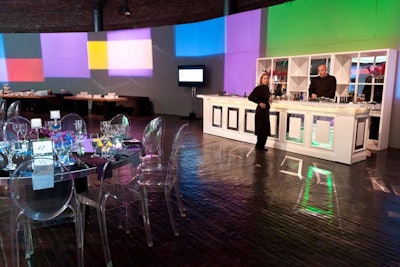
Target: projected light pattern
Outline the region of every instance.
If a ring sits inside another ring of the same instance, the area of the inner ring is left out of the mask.
[[[5,53],[3,40],[3,36],[0,32],[0,82],[8,82],[8,77],[6,64],[5,57]]]
[[[251,11],[206,21],[175,26],[175,35],[176,57],[196,57],[217,55],[219,54],[224,55],[224,64],[225,68],[224,73],[224,90],[228,93],[242,94],[246,92],[250,93],[254,86],[254,76],[256,66],[254,63],[259,56],[260,44],[261,14],[261,9]]]
[[[395,88],[399,88],[395,93],[395,97],[396,99],[400,99],[400,77],[399,79],[400,75],[400,59],[399,61],[398,59],[397,64],[396,84]]]
[[[42,82],[47,78],[91,78],[91,71],[102,70],[108,70],[110,76],[151,76],[153,72],[151,29],[140,29],[109,32],[100,40],[89,41],[90,35],[95,33],[53,33],[31,34],[0,34],[0,82]]]
[[[248,95],[254,87],[254,75],[256,72],[256,61],[259,56],[261,17],[261,9],[228,16],[226,18],[226,48],[225,61],[224,88],[227,93],[233,93],[242,95],[245,91]]]
[[[40,42],[39,34],[2,34],[2,47],[4,60],[3,62],[4,74],[2,74],[2,79],[5,82],[44,82],[43,69],[43,62],[41,57]]]
[[[6,59],[6,63],[8,72],[8,81],[15,82],[44,82],[43,69],[43,63],[41,59],[32,59]]]
[[[224,17],[201,22],[184,24],[175,26],[175,41],[176,57],[197,57],[221,54],[225,54],[225,18]]]
[[[92,70],[106,70],[108,67],[108,57],[109,59],[107,52],[107,42],[105,41],[89,41],[87,44],[88,53],[89,59],[89,69]]]
[[[357,0],[349,1],[345,0],[329,1],[310,0],[308,1],[294,1],[289,4],[284,4],[272,6],[268,8],[268,36],[266,44],[268,57],[287,55],[297,55],[339,51],[348,51],[367,50],[375,48],[393,47],[398,47],[399,37],[399,20],[398,11],[400,8],[400,1],[396,0],[377,1],[373,0]],[[329,31],[326,30],[327,24],[331,26]],[[321,13],[321,10],[330,11]],[[312,17],[308,14],[316,14]]]
[[[88,38],[87,33],[48,33],[44,34],[40,34],[41,40],[42,57],[44,62],[43,67],[44,76],[51,78],[71,77],[88,78],[90,77],[90,71],[87,64],[88,60],[87,44]]]
[[[109,76],[152,76],[153,72],[152,42],[151,37],[151,30],[148,28],[144,29],[113,31],[107,33],[107,48],[108,64]]]
[[[329,217],[333,216],[333,189],[332,172],[330,171],[319,168],[313,166],[309,166],[308,172],[308,176],[306,180],[305,188],[301,205],[301,209],[313,213],[317,215],[327,216]],[[312,195],[311,186],[313,176],[317,179],[319,184],[326,184],[327,188],[327,195],[324,195],[328,198],[322,200],[320,199],[311,201],[311,193]],[[321,182],[321,176],[326,177],[326,182]],[[322,204],[326,204],[325,208],[321,207]],[[313,202],[315,204],[309,204]]]

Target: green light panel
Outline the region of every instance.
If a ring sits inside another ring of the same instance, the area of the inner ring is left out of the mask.
[[[399,30],[400,20],[398,13],[400,9],[400,0],[386,0],[382,1],[372,0],[340,0],[332,1],[310,0],[297,0],[268,8],[267,40],[266,44],[268,57],[281,56],[348,51],[366,50],[384,48],[397,48],[400,40]]]

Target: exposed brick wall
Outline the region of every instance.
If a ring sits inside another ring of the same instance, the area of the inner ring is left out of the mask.
[[[102,1],[100,0],[37,0],[33,1],[11,0],[0,0],[0,32],[4,33],[37,32],[69,32],[82,31],[87,32],[94,31],[94,21],[93,17],[95,1]],[[201,1],[187,0],[128,0],[128,5],[131,12],[131,16],[127,16],[120,14],[118,8],[127,2],[124,0],[103,0],[103,30],[111,30],[129,28],[135,28],[152,27],[185,23],[199,21],[219,17],[224,15],[224,0],[205,0]],[[262,1],[248,0],[244,1],[240,0],[231,0],[231,11],[240,12],[269,6],[283,3],[293,0],[266,0]]]

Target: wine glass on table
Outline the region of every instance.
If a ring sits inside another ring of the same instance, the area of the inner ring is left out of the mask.
[[[105,158],[109,157],[108,151],[109,149],[108,144],[110,140],[111,136],[110,135],[111,125],[110,121],[100,121],[101,140],[103,145],[102,148],[102,152],[101,157]]]
[[[12,128],[13,130],[16,134],[16,140],[19,140],[20,128],[20,123],[16,122],[11,122],[12,124]]]
[[[7,162],[8,160],[7,166],[3,169],[8,170],[15,170],[16,166],[17,165],[13,162],[13,158],[16,152],[16,150],[15,141],[11,140],[4,140],[1,146],[3,154],[7,157]]]
[[[100,131],[104,136],[104,134],[108,134],[110,130],[111,126],[111,125],[110,121],[100,121]]]
[[[81,120],[75,120],[74,124],[76,132],[78,138],[82,138],[81,137],[83,133],[83,121]]]
[[[82,143],[83,133],[83,120],[75,120],[74,124],[76,132],[76,136],[77,150],[78,155],[83,155],[84,153],[84,147]]]
[[[111,139],[110,135],[109,133],[105,133],[101,135],[101,138],[100,138],[103,145],[101,151],[101,157],[106,158],[108,158],[110,156],[109,153],[109,143]]]
[[[93,150],[94,153],[90,156],[93,158],[96,157],[100,157],[99,153],[98,155],[97,153],[97,149],[99,146],[100,139],[99,138],[99,134],[97,133],[91,133],[90,132],[89,137]]]

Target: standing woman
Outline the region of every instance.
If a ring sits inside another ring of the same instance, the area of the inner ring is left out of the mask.
[[[269,115],[270,105],[269,101],[270,97],[270,93],[268,83],[269,85],[269,77],[270,77],[269,73],[263,73],[260,78],[259,85],[255,87],[249,96],[248,99],[253,102],[257,104],[255,116],[255,134],[257,137],[257,142],[254,148],[258,151],[264,151],[264,149],[267,139],[271,132],[270,127]]]

